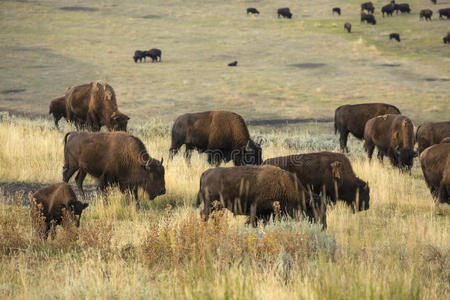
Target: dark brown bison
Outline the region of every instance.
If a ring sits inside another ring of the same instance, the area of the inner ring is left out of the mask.
[[[259,15],[259,11],[255,8],[247,8],[247,15],[250,14],[255,14]]]
[[[143,58],[145,62],[146,56],[146,51],[144,51],[136,50],[133,57],[134,62],[136,63],[139,62],[137,61],[142,62],[142,60]]]
[[[421,153],[420,158],[421,165],[425,180],[433,197],[439,199],[439,202],[450,204],[450,143],[443,143],[441,144],[437,144],[427,148]]]
[[[118,111],[115,93],[112,87],[108,84],[101,81],[96,81],[88,84],[72,87],[67,90],[65,94],[67,119],[71,122],[75,123],[78,129],[85,124],[89,130],[95,131],[99,131],[102,126],[106,126],[109,131],[114,130],[119,130],[126,131],[126,129],[129,117]]]
[[[434,4],[437,4],[437,0],[432,0],[430,1]]]
[[[392,3],[390,3],[386,5],[381,8],[381,11],[384,18],[384,16],[385,12],[387,16],[392,16],[393,13],[395,9],[395,5]]]
[[[424,9],[420,11],[420,19],[426,18],[424,19],[427,20],[431,21],[431,16],[432,18],[433,12],[429,9]]]
[[[357,177],[356,176],[348,159],[344,154],[328,152],[319,152],[306,154],[292,155],[281,157],[271,158],[264,161],[264,165],[275,165],[287,171],[294,173],[297,177],[306,187],[310,187],[314,193],[320,193],[324,187],[326,194],[335,204],[338,199],[344,201],[354,209],[360,211],[369,209],[370,191],[368,184]]]
[[[87,173],[99,180],[99,188],[104,191],[107,186],[118,185],[121,191],[124,192],[128,190],[132,192],[137,204],[138,188],[142,187],[148,194],[152,201],[156,196],[166,194],[165,186],[163,160],[159,161],[153,158],[151,158],[141,140],[124,132],[97,133],[79,132],[71,132],[66,134],[64,141],[64,156],[63,181],[68,182],[74,173],[78,170],[76,181],[78,188],[84,197],[84,193],[82,185]]]
[[[207,220],[211,210],[211,204],[216,201],[220,202],[220,207],[224,207],[236,214],[250,216],[250,223],[255,226],[256,224],[256,218],[268,222],[274,211],[274,202],[278,201],[280,205],[280,210],[282,214],[294,217],[304,214],[310,219],[321,223],[326,229],[326,206],[316,194],[308,193],[294,174],[291,173],[274,166],[239,166],[241,167],[223,168],[215,168],[205,171],[202,175],[200,181],[200,187],[197,198],[197,208],[202,201],[204,204],[202,216]]]
[[[172,130],[172,141],[170,149],[170,159],[178,153],[179,149],[182,145],[186,145],[185,157],[189,161],[193,149],[208,153],[208,163],[218,165],[223,161],[227,162],[232,160],[236,166],[250,164],[262,164],[262,151],[260,145],[251,140],[247,126],[243,118],[239,115],[235,113],[227,111],[208,111],[206,112],[184,114],[178,117],[175,121]]]
[[[443,8],[438,10],[439,14],[439,19],[443,19],[443,17],[447,17],[445,18],[450,19],[450,8]]]
[[[445,44],[449,43],[450,45],[450,32],[448,32],[446,36],[443,37],[443,41]]]
[[[152,62],[161,62],[161,58],[162,52],[160,49],[153,48],[145,52],[144,55],[150,57],[152,60]]]
[[[364,127],[367,120],[380,115],[389,114],[400,114],[399,109],[393,105],[381,103],[365,103],[367,104],[345,105],[341,106],[336,109],[334,122],[335,134],[339,131],[340,137],[340,146],[342,151],[348,152],[347,143],[348,134],[350,133],[358,139],[363,139],[364,135]]]
[[[389,38],[389,40],[395,39],[397,42],[400,42],[400,34],[398,33],[390,33]]]
[[[402,115],[392,114],[388,114],[376,117],[367,121],[365,126],[364,137],[365,142],[364,146],[368,154],[369,159],[371,159],[375,146],[378,148],[378,157],[381,161],[385,155],[388,155],[393,165],[403,169],[411,170],[413,163],[413,158],[417,155],[414,151],[415,138],[414,133],[414,126],[410,119]]]
[[[376,20],[374,16],[375,15],[370,14],[366,14],[363,12],[361,12],[361,23],[367,22],[367,24],[377,25],[376,24]]]
[[[230,63],[229,62],[228,66],[233,67],[237,66],[238,62],[239,61],[234,61]]]
[[[338,7],[334,7],[336,8],[332,8],[332,12],[333,16],[335,12],[336,13],[340,16],[341,14],[341,9]]]
[[[405,3],[400,3],[402,4],[395,4],[395,8],[396,12],[397,15],[399,11],[402,13],[410,13],[411,9],[410,10],[409,4]]]
[[[292,18],[292,14],[289,8],[279,8],[277,11],[278,18],[280,18],[280,16],[284,17],[285,18],[291,19]]]
[[[61,224],[64,214],[63,208],[66,212],[68,217],[73,217],[77,227],[79,227],[81,215],[83,210],[88,207],[88,204],[78,201],[74,192],[68,183],[60,183],[58,184],[54,184],[40,189],[32,195],[32,203],[30,203],[33,211],[32,215],[36,216],[43,215],[46,224],[46,228],[41,237],[46,240],[51,227]]]
[[[418,144],[418,150],[419,154],[425,150],[429,146],[440,143],[440,141],[446,137],[450,137],[450,121],[446,121],[442,122],[430,122],[422,124],[417,128],[416,135],[416,140]]]
[[[67,119],[66,106],[65,102],[65,98],[64,96],[51,100],[49,107],[49,114],[52,114],[54,118],[54,122],[56,127],[58,128],[58,124],[59,120],[63,117]]]
[[[351,27],[352,27],[350,23],[346,23],[345,22],[344,27],[348,32],[349,33],[351,33]]]
[[[366,2],[361,4],[361,11],[366,10],[370,13],[372,13],[373,14],[375,9],[373,3],[371,2]]]

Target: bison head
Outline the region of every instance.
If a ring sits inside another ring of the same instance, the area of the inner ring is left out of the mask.
[[[358,179],[358,200],[359,198],[358,205],[358,211],[368,210],[369,208],[370,195],[370,191],[368,183]]]
[[[111,116],[110,120],[111,124],[112,130],[117,131],[127,131],[127,125],[128,121],[130,118],[126,115],[120,112],[114,112]]]
[[[163,166],[163,159],[160,161],[150,158],[144,162],[143,167],[146,173],[146,179],[144,185],[144,189],[148,194],[152,201],[156,196],[162,195],[166,193],[164,176],[165,174],[165,170]]]
[[[253,165],[261,165],[262,163],[262,149],[260,145],[251,140],[249,140],[244,148],[243,155],[243,164],[246,165],[248,164]]]
[[[403,168],[409,170],[412,168],[413,164],[414,157],[418,156],[417,155],[415,151],[408,149],[398,147],[395,149],[395,153],[397,157],[398,167]]]
[[[73,214],[74,220],[77,227],[79,228],[82,211],[88,207],[88,203],[84,203],[77,200],[77,201],[70,204],[69,211],[71,211]],[[64,208],[66,208],[65,206]]]

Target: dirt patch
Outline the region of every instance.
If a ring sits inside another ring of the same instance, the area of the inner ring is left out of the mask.
[[[302,63],[298,64],[292,64],[288,66],[290,66],[303,69],[314,69],[322,67],[326,65],[327,64],[319,63]]]
[[[0,93],[3,94],[10,94],[21,93],[26,91],[26,89],[9,89],[5,90],[2,90]]]
[[[79,11],[92,12],[100,10],[97,8],[90,7],[74,6],[70,6],[72,7],[63,7],[59,8],[62,10],[69,11]]]
[[[273,119],[251,120],[247,122],[248,125],[257,126],[265,126],[280,125],[287,124],[306,123],[313,122],[322,123],[326,123],[331,122],[334,120],[331,118],[325,118],[321,119],[307,118],[303,119],[299,118],[294,118],[296,119]]]
[[[402,65],[398,64],[382,64],[379,66],[388,67],[399,67]]]
[[[437,81],[441,81],[445,82],[450,81],[450,79],[446,78],[426,78],[423,80],[431,82]]]
[[[142,16],[141,18],[148,19],[159,19],[162,17],[158,15],[144,15],[146,16]]]

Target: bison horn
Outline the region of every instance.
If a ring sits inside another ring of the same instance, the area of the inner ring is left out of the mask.
[[[163,157],[162,157],[160,162],[162,166],[163,162]]]

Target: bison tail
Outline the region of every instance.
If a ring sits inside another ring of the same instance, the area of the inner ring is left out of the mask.
[[[202,199],[201,195],[201,191],[199,191],[197,195],[196,204],[197,209],[200,205],[201,203],[201,197]]]
[[[73,132],[69,132],[65,134],[64,139],[64,145],[66,146],[68,139],[69,135]]]

